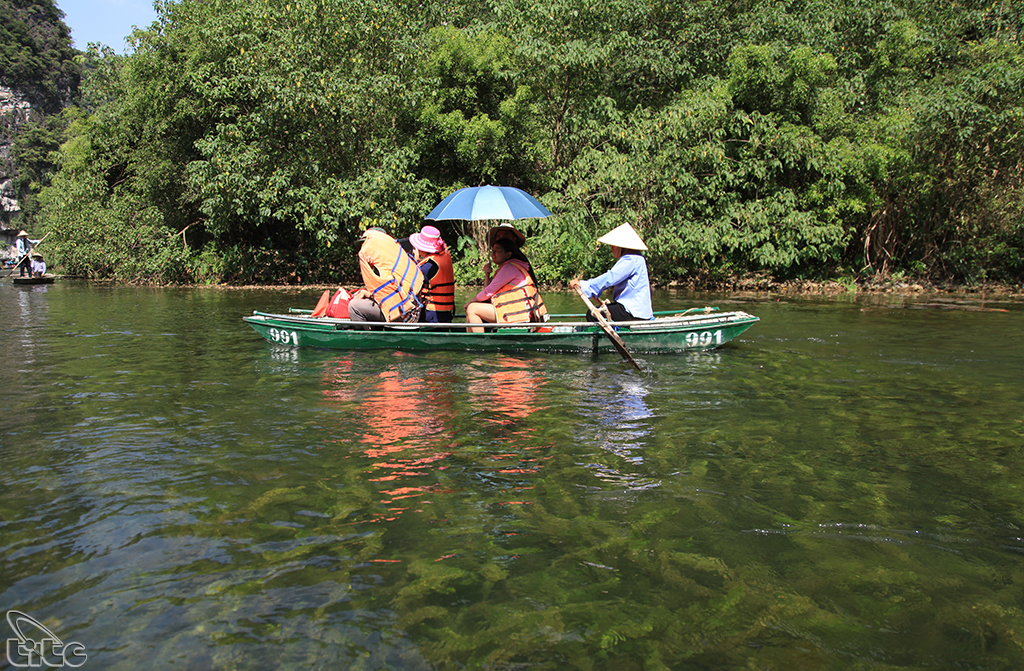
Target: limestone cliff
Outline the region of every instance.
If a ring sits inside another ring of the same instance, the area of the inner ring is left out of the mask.
[[[0,75],[0,230],[18,225],[26,190],[39,187],[44,180],[39,166],[19,166],[12,148],[20,130],[31,122],[43,122],[59,113],[72,102],[78,94],[81,68],[74,58],[80,53],[72,47],[69,28],[63,23],[63,15],[53,0],[0,0]]]

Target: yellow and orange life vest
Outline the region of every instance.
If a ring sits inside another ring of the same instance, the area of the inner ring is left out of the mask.
[[[494,306],[498,323],[510,323],[531,321],[536,322],[544,321],[547,311],[542,299],[529,273],[528,265],[524,262],[514,259],[504,262],[511,265],[520,273],[518,278],[505,284],[491,297],[491,301]]]
[[[410,255],[406,253],[392,237],[381,231],[368,231],[358,254],[363,282],[384,315],[386,321],[407,321],[423,306],[416,295],[422,290],[424,278],[419,267]]]
[[[455,307],[454,294],[455,283],[454,278],[454,271],[450,253],[446,248],[442,253],[424,254],[421,265],[429,260],[437,264],[438,270],[429,284],[424,300],[427,310],[438,312],[454,311]]]

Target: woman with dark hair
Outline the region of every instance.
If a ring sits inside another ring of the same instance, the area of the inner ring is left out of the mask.
[[[467,322],[472,324],[536,322],[546,321],[547,312],[536,285],[532,270],[525,257],[514,242],[506,239],[496,239],[491,246],[491,259],[498,269],[493,279],[465,308]],[[470,332],[481,333],[485,330],[481,327],[469,328]]]
[[[518,252],[517,258],[529,264],[529,262],[522,250],[526,240],[526,236],[520,231],[514,227],[511,223],[504,222],[493,227],[488,231],[486,239],[488,249],[492,249],[496,241],[500,239],[504,239],[510,241]],[[492,265],[489,260],[484,267],[484,284],[490,283],[492,276]],[[531,268],[531,274],[536,284],[536,278]]]

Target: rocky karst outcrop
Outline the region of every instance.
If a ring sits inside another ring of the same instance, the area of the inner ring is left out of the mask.
[[[12,157],[11,148],[18,129],[30,119],[32,107],[24,98],[10,88],[0,86],[0,223],[6,225],[15,213],[20,210],[13,182],[16,170]]]

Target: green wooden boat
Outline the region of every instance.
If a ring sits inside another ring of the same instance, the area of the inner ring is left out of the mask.
[[[55,277],[52,275],[43,275],[41,276],[35,276],[31,277],[25,276],[21,276],[13,277],[12,284],[19,285],[29,285],[50,284],[54,283]]]
[[[273,314],[256,311],[242,319],[269,342],[282,346],[356,350],[387,349],[413,351],[437,350],[495,352],[556,352],[617,353],[608,337],[599,326],[577,319],[573,321],[555,321],[573,315],[555,315],[546,324],[508,325],[484,324],[485,333],[466,333],[466,323],[440,324],[410,324],[353,322],[349,320],[309,317],[306,311],[293,311],[289,314]],[[715,348],[737,337],[758,321],[757,317],[740,311],[719,313],[716,308],[701,308],[683,313],[656,313],[656,318],[648,321],[610,322],[631,353],[674,353]]]

